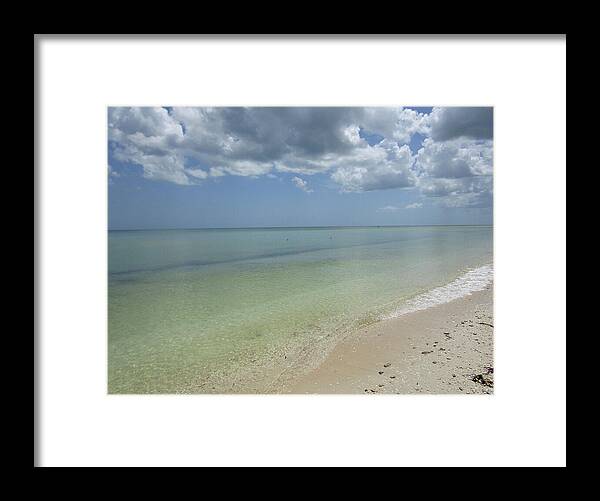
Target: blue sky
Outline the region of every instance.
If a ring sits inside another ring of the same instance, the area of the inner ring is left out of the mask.
[[[492,224],[492,110],[488,108],[405,108],[109,108],[108,165],[109,229],[193,228],[208,227],[365,225],[478,224]]]

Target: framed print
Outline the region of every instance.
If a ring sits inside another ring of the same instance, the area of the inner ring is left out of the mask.
[[[201,36],[35,35],[34,40],[34,466],[347,466],[566,466],[566,34],[542,36]]]

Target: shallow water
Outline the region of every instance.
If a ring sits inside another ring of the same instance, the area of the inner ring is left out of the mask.
[[[422,308],[466,293],[491,274],[492,248],[492,227],[484,226],[432,227],[303,228],[122,231],[109,232],[108,330],[108,388],[110,393],[266,392],[281,372],[307,367],[312,359],[323,354],[338,336],[361,325],[414,308]]]

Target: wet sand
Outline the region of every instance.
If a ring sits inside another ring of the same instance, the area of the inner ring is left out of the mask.
[[[397,318],[381,321],[354,333],[340,342],[317,368],[289,382],[277,393],[318,394],[493,394],[493,283],[486,289],[439,306],[407,314]]]

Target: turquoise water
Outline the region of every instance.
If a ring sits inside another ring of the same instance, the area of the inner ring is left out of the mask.
[[[341,336],[394,311],[416,296],[450,283],[470,270],[492,262],[492,227],[474,226],[442,227],[295,228],[138,231],[110,231],[108,239],[108,387],[109,393],[189,393],[268,392],[282,375],[305,369]]]

